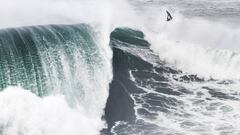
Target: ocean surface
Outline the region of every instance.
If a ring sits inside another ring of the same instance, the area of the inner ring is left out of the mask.
[[[234,0],[104,0],[100,1],[92,0],[18,0],[0,0],[3,6],[0,11],[0,59],[0,135],[240,135],[240,29],[239,25],[240,19],[240,0]],[[166,22],[166,10],[171,13],[173,20]]]

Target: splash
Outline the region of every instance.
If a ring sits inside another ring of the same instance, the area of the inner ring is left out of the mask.
[[[102,129],[104,124],[99,117],[94,116],[90,115],[83,110],[85,109],[80,106],[76,108],[71,108],[67,103],[64,95],[54,95],[41,98],[32,93],[28,90],[26,90],[20,87],[8,87],[2,92],[0,92],[0,105],[1,109],[0,114],[0,134],[5,135],[17,135],[21,134],[28,135],[53,135],[51,134],[65,135],[69,134],[74,135],[84,134],[93,135],[97,135],[100,129]]]
[[[163,23],[157,26],[157,31],[151,31],[146,34],[148,39],[152,44],[151,48],[157,53],[159,54],[160,58],[182,70],[190,73],[197,74],[203,77],[209,78],[228,79],[240,79],[239,73],[240,61],[239,56],[240,58],[239,50],[238,46],[240,42],[240,28],[233,28],[226,25],[205,20],[200,18],[196,18],[188,19],[180,15],[181,16],[175,15],[175,20],[169,23]]]

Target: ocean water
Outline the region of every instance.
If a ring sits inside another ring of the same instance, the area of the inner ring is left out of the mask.
[[[236,0],[106,0],[99,1],[95,0],[18,0],[0,0],[1,4],[0,13],[1,20],[0,25],[0,129],[0,135],[51,135],[55,134],[62,135],[120,135],[240,135],[240,94],[239,90],[240,84],[240,45],[240,2]],[[172,14],[174,20],[166,22],[166,9]]]

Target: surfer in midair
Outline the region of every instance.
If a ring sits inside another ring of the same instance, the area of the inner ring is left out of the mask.
[[[173,18],[170,13],[166,10],[167,16],[167,20],[165,21],[171,21]]]

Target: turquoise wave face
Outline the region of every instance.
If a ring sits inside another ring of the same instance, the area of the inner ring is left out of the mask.
[[[79,97],[84,96],[86,90],[92,90],[101,85],[96,81],[98,73],[104,68],[104,57],[100,52],[97,38],[98,34],[94,32],[93,28],[85,24],[81,24],[79,25],[57,25],[39,26],[18,28],[6,29],[0,31],[0,90],[2,90],[8,86],[17,85],[24,87],[26,89],[30,90],[38,96],[42,96],[59,93],[66,95],[71,99],[76,100],[74,97]]]
[[[94,135],[98,134],[105,125],[104,120],[102,120],[103,112],[108,95],[108,87],[112,77],[110,47],[105,42],[103,33],[98,29],[86,24],[79,24],[77,25],[54,25],[25,27],[0,30],[0,122],[0,135],[4,134],[8,135],[17,134],[31,135],[34,134],[49,135],[53,134],[64,135],[68,134],[75,135],[85,134]]]

